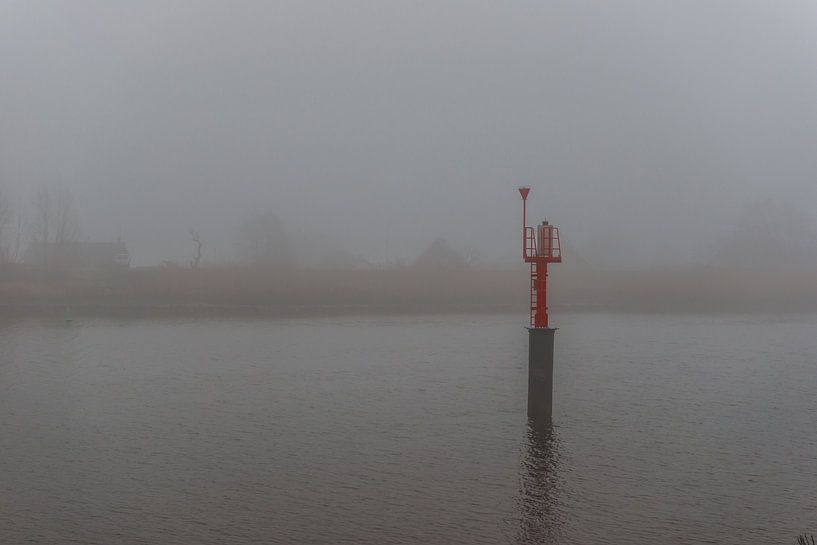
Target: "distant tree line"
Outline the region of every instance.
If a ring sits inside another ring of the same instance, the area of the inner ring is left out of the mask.
[[[64,187],[43,185],[36,190],[29,206],[25,206],[22,201],[17,201],[17,207],[13,206],[11,196],[4,188],[0,187],[0,264],[17,263],[23,259],[23,249],[34,244],[42,253],[41,260],[44,265],[56,265],[70,243],[77,241],[79,237],[79,219],[71,191]]]
[[[268,211],[251,214],[238,223],[234,232],[235,262],[244,266],[259,267],[288,267],[293,265],[295,261],[288,233],[280,219],[273,212]],[[196,270],[201,266],[205,244],[202,237],[197,229],[189,229],[189,238],[193,245],[192,252],[192,257],[189,263],[190,268]],[[171,262],[165,262],[165,266],[179,266]]]

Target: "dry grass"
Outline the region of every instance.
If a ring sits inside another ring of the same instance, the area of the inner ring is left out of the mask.
[[[431,271],[407,268],[383,270],[267,270],[225,267],[199,270],[164,268],[130,270],[104,280],[70,279],[63,275],[38,276],[24,271],[0,276],[0,304],[23,305],[71,302],[113,306],[178,305],[208,305],[214,307],[275,307],[286,306],[391,308],[400,306],[422,309],[498,309],[525,312],[528,298],[527,269],[499,271],[475,269]],[[620,311],[689,312],[729,311],[817,311],[817,272],[786,272],[736,271],[709,269],[682,269],[624,272],[576,271],[555,267],[551,276],[551,306],[557,309],[604,309]]]
[[[817,311],[817,271],[811,271],[703,269],[689,268],[645,271],[616,272],[585,271],[562,275],[557,271],[554,277],[554,304],[600,309],[606,308],[625,311],[692,312],[726,311],[739,312],[771,311],[789,312]]]

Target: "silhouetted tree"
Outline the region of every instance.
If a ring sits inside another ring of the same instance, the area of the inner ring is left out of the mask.
[[[201,240],[200,236],[197,230],[191,228],[190,233],[191,240],[194,244],[195,248],[195,253],[193,261],[191,263],[191,269],[197,270],[199,266],[202,256],[202,252],[203,244]]]
[[[13,262],[19,262],[21,257],[20,253],[21,251],[21,243],[23,234],[24,216],[22,201],[20,201],[17,211],[17,217],[13,258]]]
[[[33,241],[41,243],[43,255],[42,263],[46,265],[51,264],[51,257],[65,258],[68,244],[77,240],[79,234],[77,214],[73,206],[73,199],[70,191],[61,187],[55,190],[42,185],[35,194],[33,215],[31,227]]]
[[[53,222],[52,217],[53,213],[52,196],[49,190],[46,186],[42,186],[37,191],[35,195],[34,207],[32,223],[32,237],[33,241],[42,243],[42,251],[43,253],[42,262],[45,266],[49,261],[49,244],[51,241],[51,229]]]
[[[474,246],[467,245],[463,249],[462,256],[465,263],[469,266],[474,267],[479,266],[482,261],[482,252]]]
[[[78,222],[76,212],[73,206],[73,199],[71,193],[67,189],[60,187],[55,191],[55,208],[54,212],[55,222],[55,235],[54,242],[59,246],[76,241],[79,235]]]
[[[7,194],[1,186],[0,188],[0,263],[7,261],[10,256],[6,245],[7,233],[7,228],[11,220],[11,208],[7,198]]]
[[[252,215],[241,222],[236,229],[235,237],[237,256],[242,263],[257,266],[287,266],[292,264],[293,258],[287,233],[282,223],[273,212],[265,212]]]

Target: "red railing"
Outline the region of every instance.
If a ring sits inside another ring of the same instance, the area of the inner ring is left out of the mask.
[[[531,260],[537,256],[537,249],[535,231],[534,227],[525,227],[524,233],[523,250],[524,254],[523,256],[526,262]]]
[[[549,258],[549,262],[556,263],[561,262],[561,250],[559,233],[559,229],[552,226],[548,231],[550,236],[546,246],[546,251],[544,257]]]
[[[561,250],[559,232],[557,227],[550,226],[546,229],[540,230],[538,238],[536,228],[532,227],[525,227],[523,245],[523,257],[526,262],[543,261],[550,263],[557,263],[561,262]]]
[[[524,261],[531,264],[530,293],[530,322],[532,328],[548,327],[547,298],[547,284],[548,264],[562,262],[559,228],[544,223],[534,228],[525,226],[524,232],[523,253]]]
[[[547,299],[547,279],[548,263],[561,263],[562,259],[559,233],[559,229],[545,222],[535,227],[527,227],[526,222],[526,202],[530,189],[529,187],[520,187],[519,192],[522,198],[523,254],[523,261],[531,264],[530,295],[530,319],[531,327],[538,328],[548,328]]]

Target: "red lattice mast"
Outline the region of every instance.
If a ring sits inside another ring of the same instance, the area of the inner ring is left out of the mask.
[[[530,187],[519,187],[523,202],[523,214],[522,218],[523,234],[522,244],[524,261],[531,264],[530,297],[530,324],[532,328],[548,328],[547,289],[548,263],[561,263],[562,258],[558,227],[549,224],[546,220],[535,227],[527,227],[526,222],[526,202]]]

